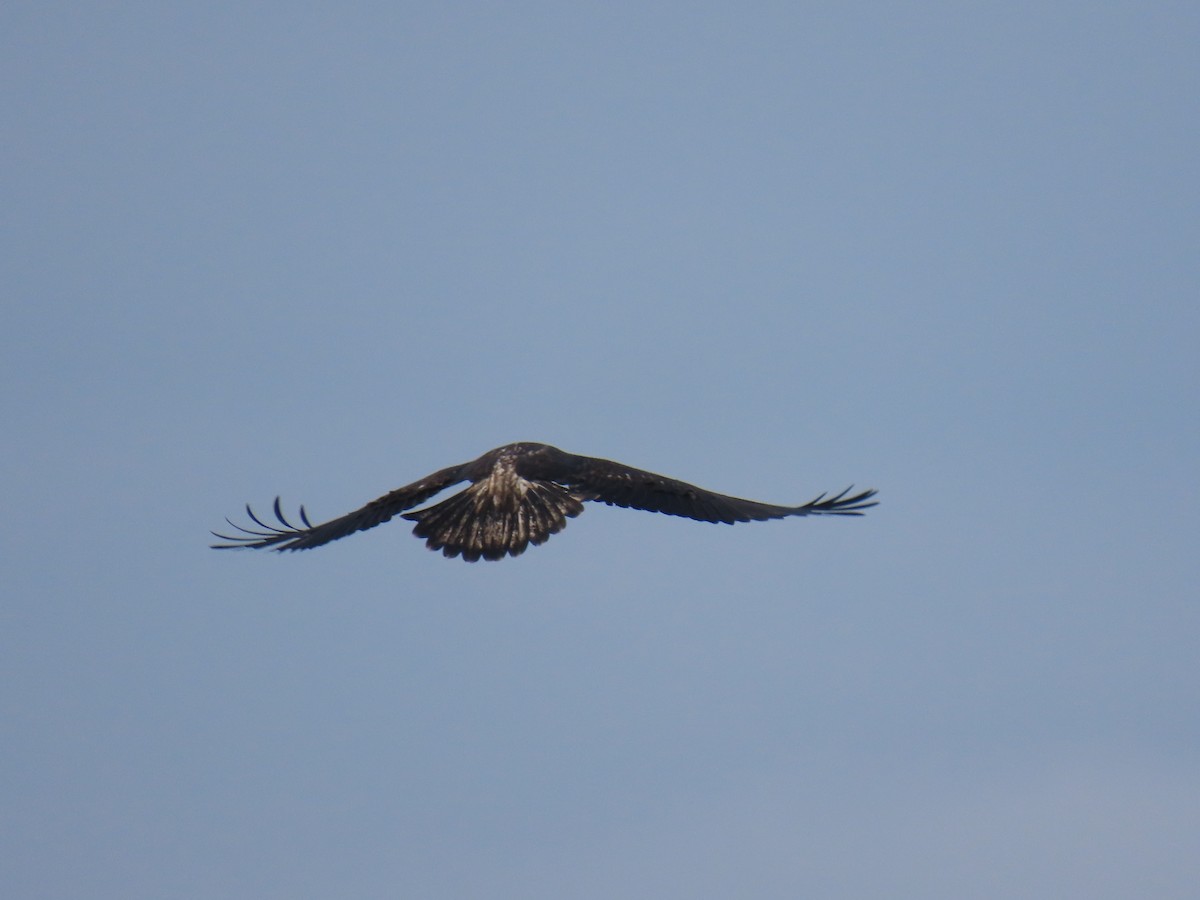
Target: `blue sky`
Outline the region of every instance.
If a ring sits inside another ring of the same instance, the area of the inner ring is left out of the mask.
[[[3,141],[3,549],[1,879],[13,896],[65,897],[1194,897],[1200,881],[1200,623],[1195,516],[1198,485],[1200,16],[1192,3],[1106,4],[360,4],[336,6],[11,3],[0,14]],[[327,519],[427,473],[511,440],[541,440],[761,500],[790,504],[851,483],[880,488],[882,504],[860,520],[796,520],[725,528],[593,505],[562,534],[516,560],[469,565],[430,553],[398,522],[307,554],[215,554],[206,531],[277,494]]]

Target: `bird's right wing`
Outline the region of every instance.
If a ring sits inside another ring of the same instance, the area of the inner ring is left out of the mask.
[[[270,548],[280,551],[309,549],[386,522],[396,515],[424,502],[440,491],[464,480],[463,472],[466,463],[441,470],[414,483],[391,492],[346,515],[314,526],[309,520],[303,506],[298,510],[303,527],[294,526],[283,515],[279,497],[274,501],[274,513],[279,525],[264,523],[247,504],[246,514],[262,531],[238,525],[227,519],[230,525],[243,534],[233,536],[212,532],[214,536],[230,543],[210,545],[215,549]]]
[[[727,523],[770,520],[792,516],[823,515],[861,515],[863,510],[876,505],[874,489],[850,495],[849,488],[831,497],[824,494],[801,506],[781,506],[720,494],[671,478],[603,459],[577,456],[569,460],[570,473],[556,479],[584,498],[618,506],[662,513],[708,522]]]

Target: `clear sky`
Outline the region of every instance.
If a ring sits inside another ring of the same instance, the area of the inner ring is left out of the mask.
[[[818,3],[67,4],[16,2],[0,11],[3,266],[0,671],[0,883],[9,897],[172,898],[1191,898],[1200,893],[1200,477],[1200,9],[1194,2]],[[564,532],[515,560],[470,565],[428,552],[399,522],[305,554],[214,553],[207,531],[278,494],[326,519],[430,472],[512,440],[544,441],[763,501],[792,504],[851,483],[880,488],[882,504],[860,520],[799,519],[729,528],[593,505]]]

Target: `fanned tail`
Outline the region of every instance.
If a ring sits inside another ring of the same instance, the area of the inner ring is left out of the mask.
[[[412,532],[418,537],[425,538],[428,549],[439,550],[447,557],[461,556],[465,561],[498,560],[507,555],[516,556],[524,552],[528,545],[540,545],[567,526],[567,520],[583,512],[583,504],[563,488],[548,482],[524,482],[524,494],[511,503],[498,503],[481,482],[431,507],[404,514],[403,518],[417,522]]]

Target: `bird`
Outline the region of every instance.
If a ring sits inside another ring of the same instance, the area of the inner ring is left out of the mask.
[[[303,506],[299,507],[299,527],[284,517],[279,496],[274,500],[275,525],[263,521],[247,503],[246,512],[256,528],[225,521],[241,534],[211,533],[226,543],[209,545],[214,549],[269,549],[293,551],[314,548],[389,521],[397,515],[414,522],[413,535],[425,539],[429,549],[470,562],[519,556],[531,545],[540,545],[565,528],[568,520],[582,514],[586,501],[724,524],[814,515],[858,516],[878,503],[874,488],[851,495],[852,486],[830,497],[825,493],[800,506],[780,506],[719,494],[678,480],[604,459],[573,454],[543,443],[516,442],[489,451],[472,461],[448,467],[386,494],[345,515],[313,526]],[[471,486],[432,506],[409,512],[441,492],[468,480]]]

